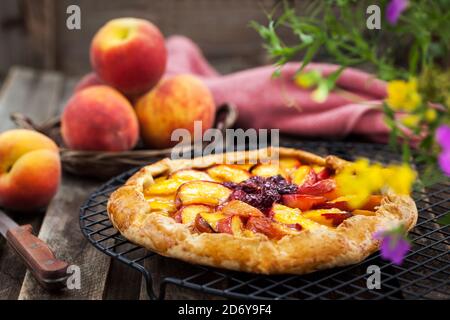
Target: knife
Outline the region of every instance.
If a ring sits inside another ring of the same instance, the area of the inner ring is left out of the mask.
[[[57,259],[47,244],[32,234],[32,226],[28,224],[20,226],[0,210],[0,232],[5,238],[9,244],[21,258],[27,267],[39,283],[47,290],[55,290],[63,288],[66,284],[68,263]]]

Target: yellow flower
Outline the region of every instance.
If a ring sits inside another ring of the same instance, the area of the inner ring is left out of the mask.
[[[317,84],[321,77],[321,74],[316,70],[312,70],[314,71],[306,72],[302,72],[294,77],[294,81],[296,85],[302,88],[307,89],[308,89],[316,85],[318,85]]]
[[[420,120],[420,117],[417,115],[413,114],[409,114],[401,119],[401,122],[406,126],[410,128],[414,128],[415,127],[419,124]]]
[[[336,177],[336,182],[341,193],[345,195],[352,195],[349,201],[350,206],[357,208],[361,206],[366,202],[368,197],[375,191],[380,189],[383,185],[383,181],[381,172],[382,168],[379,164],[370,165],[368,159],[360,159],[344,168]]]
[[[376,192],[380,192],[383,188],[387,187],[399,194],[409,194],[413,183],[416,177],[416,173],[407,164],[399,165],[395,165],[384,168],[379,164],[370,164],[367,159],[359,159],[341,170],[336,176],[336,181],[340,194],[350,196],[348,202],[351,208],[358,208],[365,204],[369,196]]]
[[[425,113],[425,118],[428,122],[432,122],[436,120],[437,116],[437,113],[435,109],[427,109]]]
[[[385,169],[384,173],[384,177],[387,186],[391,188],[394,192],[398,194],[407,195],[411,193],[412,186],[418,174],[413,170],[406,164],[401,165],[394,165],[389,167]]]
[[[389,82],[387,86],[387,92],[388,96],[386,100],[387,104],[395,110],[414,111],[420,105],[421,101],[421,97],[417,90],[417,79],[413,78],[407,82],[402,80],[394,80]]]

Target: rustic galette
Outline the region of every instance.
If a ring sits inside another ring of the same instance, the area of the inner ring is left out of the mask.
[[[108,214],[113,224],[127,239],[159,254],[198,264],[256,273],[273,274],[286,273],[301,274],[332,267],[357,263],[378,249],[379,242],[373,239],[373,233],[380,229],[393,227],[402,222],[408,230],[416,224],[417,210],[414,202],[410,197],[391,193],[371,195],[366,203],[358,209],[352,209],[348,204],[349,195],[340,195],[333,175],[349,163],[334,156],[323,158],[301,150],[278,148],[279,161],[267,161],[267,149],[210,156],[188,160],[175,160],[165,159],[145,167],[131,177],[126,184],[112,194],[108,203]]]

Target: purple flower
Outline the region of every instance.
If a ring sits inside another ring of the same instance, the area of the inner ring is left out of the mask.
[[[436,131],[436,140],[444,150],[449,149],[450,149],[450,127],[446,125],[441,125]]]
[[[438,158],[438,161],[442,171],[443,171],[446,176],[450,177],[450,149],[444,149],[441,153]]]
[[[388,260],[397,265],[399,265],[402,263],[406,253],[410,250],[410,244],[408,240],[405,235],[403,228],[397,228],[392,230],[386,231],[379,231],[374,234],[374,238],[381,241],[380,247],[381,255],[382,259]]]
[[[391,0],[386,9],[386,16],[388,21],[391,25],[395,25],[397,22],[402,12],[407,8],[409,1],[407,0]]]
[[[436,131],[436,141],[438,142],[442,149],[441,153],[438,158],[438,161],[441,168],[445,175],[449,176],[450,178],[450,127],[446,125],[441,125]]]

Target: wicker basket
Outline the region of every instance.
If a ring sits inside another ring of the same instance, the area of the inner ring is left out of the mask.
[[[133,167],[145,165],[151,161],[169,156],[172,150],[171,148],[154,150],[143,149],[141,141],[137,148],[133,150],[124,152],[82,151],[76,150],[71,150],[65,147],[62,140],[60,130],[60,121],[59,117],[50,120],[41,125],[37,125],[25,115],[17,113],[13,113],[10,118],[18,127],[38,131],[48,136],[58,144],[60,151],[62,166],[64,170],[76,175],[106,179],[116,175],[124,171]],[[233,126],[237,117],[237,112],[235,107],[230,104],[224,104],[217,109],[214,127],[222,131]],[[193,147],[187,147],[189,151]]]

